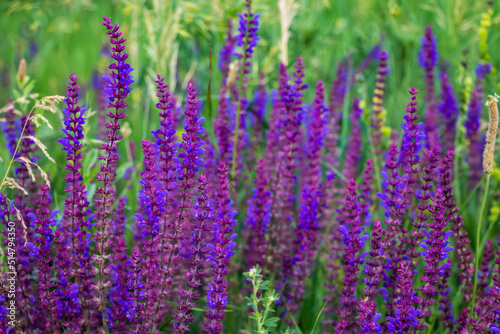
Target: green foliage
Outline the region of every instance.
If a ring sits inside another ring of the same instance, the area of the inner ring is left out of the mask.
[[[253,310],[249,318],[254,320],[256,329],[255,333],[261,334],[265,334],[269,333],[269,328],[273,328],[277,326],[279,319],[278,317],[270,317],[271,314],[275,312],[272,305],[279,299],[279,295],[274,290],[269,290],[269,281],[264,281],[259,267],[258,265],[244,273],[245,278],[251,281],[253,291],[251,297],[245,297],[248,301],[248,306],[251,306]],[[265,290],[265,293],[260,292]]]

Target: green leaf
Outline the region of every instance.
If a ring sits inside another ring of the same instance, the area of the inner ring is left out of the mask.
[[[123,164],[117,169],[116,176],[118,180],[123,179],[124,176],[126,171],[129,167],[133,166],[133,163],[129,162],[127,162]]]
[[[83,168],[82,172],[83,171],[82,175],[84,179],[86,179],[90,176],[92,167],[97,161],[98,154],[98,150],[96,149],[91,149],[84,154]]]
[[[277,321],[278,323],[279,319],[278,317],[273,317],[268,319],[264,322],[264,325],[267,327],[276,327],[277,325]]]

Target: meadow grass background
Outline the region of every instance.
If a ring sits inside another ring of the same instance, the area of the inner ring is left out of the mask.
[[[95,94],[91,85],[93,73],[104,71],[110,62],[103,53],[108,46],[104,27],[100,23],[103,15],[111,16],[123,29],[135,81],[129,103],[126,122],[132,131],[130,137],[120,143],[122,155],[126,157],[127,140],[132,140],[140,149],[140,141],[148,137],[150,131],[158,127],[157,113],[154,109],[155,93],[152,78],[158,73],[165,77],[177,96],[182,100],[188,80],[193,77],[202,100],[206,99],[211,45],[213,57],[212,96],[212,111],[217,109],[217,93],[221,77],[217,67],[218,53],[224,41],[228,18],[232,18],[236,26],[236,13],[243,11],[244,1],[201,0],[197,1],[131,1],[127,0],[117,1],[55,1],[0,1],[0,37],[0,73],[1,79],[0,104],[6,104],[16,86],[15,76],[20,58],[26,58],[28,65],[28,74],[36,83],[35,90],[41,95],[65,95],[68,76],[73,71],[79,78],[82,99],[90,109],[95,109]],[[488,77],[485,92],[489,94],[497,91],[499,57],[495,55],[496,46],[500,44],[500,24],[499,5],[486,1],[452,0],[399,1],[357,0],[297,0],[299,8],[290,28],[291,36],[288,44],[289,64],[293,64],[296,57],[303,56],[306,67],[305,81],[312,87],[306,91],[306,104],[312,101],[316,80],[322,80],[328,88],[334,80],[337,62],[352,53],[355,67],[378,42],[389,52],[389,74],[386,92],[387,125],[400,127],[408,89],[413,86],[423,90],[423,74],[417,63],[420,41],[425,25],[431,24],[437,37],[440,66],[446,66],[458,95],[467,76],[474,79],[474,69],[479,59],[479,28],[482,14],[492,8],[494,12],[488,34],[488,45],[494,74]],[[254,0],[252,4],[256,12],[262,15],[259,35],[261,39],[255,51],[250,86],[255,87],[260,72],[265,71],[267,87],[276,88],[280,51],[281,28],[277,1]],[[374,62],[351,94],[356,94],[370,104],[375,76]],[[37,135],[48,146],[58,145],[59,131],[51,131],[42,126]],[[40,164],[52,175],[61,175],[64,165],[47,163],[43,157]],[[92,116],[86,125],[92,137],[95,133],[97,116]],[[96,159],[97,144],[89,143],[90,159]],[[62,190],[64,185],[61,178],[53,177],[53,187]],[[56,130],[60,125],[60,118],[48,115]],[[347,131],[342,131],[341,145],[345,146]],[[63,162],[63,152],[55,157],[58,162]],[[211,118],[215,115],[204,113],[204,117]],[[464,73],[461,63],[468,64]],[[7,152],[3,151],[1,157],[8,158]],[[139,151],[135,160],[141,161]],[[0,173],[6,169],[2,162]],[[134,179],[133,184],[136,190],[138,183]],[[204,126],[212,126],[209,120]]]
[[[16,86],[15,76],[20,58],[26,58],[28,66],[28,74],[36,83],[35,90],[41,95],[65,95],[68,76],[72,71],[78,76],[84,104],[95,110],[95,93],[91,87],[93,72],[102,72],[110,62],[102,52],[108,38],[101,23],[103,15],[112,17],[123,29],[135,81],[129,103],[127,122],[131,135],[120,142],[119,147],[122,156],[118,176],[122,175],[126,168],[136,164],[136,173],[141,171],[140,140],[150,138],[150,131],[159,127],[152,77],[158,73],[165,77],[179,99],[183,98],[188,80],[193,77],[202,100],[206,100],[211,46],[213,55],[212,96],[212,111],[217,109],[217,93],[221,78],[217,65],[219,51],[223,43],[229,17],[236,24],[236,13],[243,11],[244,1],[201,0],[197,1],[84,1],[1,1],[0,6],[0,105],[6,104]],[[388,51],[390,71],[386,92],[387,125],[400,127],[409,88],[414,86],[423,91],[423,73],[418,64],[417,58],[425,25],[431,24],[437,37],[440,64],[446,66],[458,95],[467,77],[474,79],[474,69],[480,57],[478,45],[481,15],[491,8],[494,12],[488,35],[488,49],[494,69],[486,82],[485,93],[491,94],[497,91],[499,59],[496,52],[500,43],[500,5],[482,1],[452,0],[398,1],[362,0],[344,1],[322,0],[297,0],[299,8],[290,28],[291,36],[288,45],[290,67],[298,55],[304,58],[306,81],[310,87],[306,93],[306,103],[311,103],[316,81],[321,79],[328,89],[333,81],[338,61],[352,53],[355,67],[377,43],[382,42],[382,48]],[[268,87],[276,89],[280,52],[281,29],[277,1],[253,0],[254,11],[262,15],[259,32],[260,40],[255,52],[249,90],[257,85],[258,73],[264,70]],[[62,208],[64,200],[56,195],[63,194],[64,155],[56,141],[61,135],[60,115],[49,115],[54,131],[41,126],[37,135],[49,148],[57,163],[53,164],[41,157],[41,167],[51,175],[55,208]],[[373,62],[350,95],[357,94],[369,104],[371,100],[376,68]],[[475,229],[471,224],[477,216],[479,198],[473,195],[462,210],[471,240],[475,240]],[[96,173],[89,168],[96,162],[98,144],[87,140],[85,144],[84,177],[90,180]],[[312,314],[316,314],[323,304],[315,295],[308,296],[305,304],[310,313],[302,316],[301,320],[306,329],[313,326]],[[1,138],[0,176],[4,174],[9,157]],[[131,179],[130,207],[134,208],[139,184],[137,177]],[[465,177],[459,181],[461,189],[457,203],[465,203],[469,194],[465,190]],[[97,116],[93,115],[86,125],[91,138],[95,137]],[[136,148],[135,159],[127,151],[128,141],[134,141]],[[238,328],[235,316],[227,316],[228,328]],[[315,273],[310,283],[322,287],[321,276]],[[213,114],[204,114],[200,115],[209,118],[205,125],[210,128]],[[345,147],[347,131],[342,131],[341,145]],[[457,156],[467,147],[459,143]],[[498,200],[495,187],[490,202]],[[461,118],[465,117],[465,110],[461,105]],[[497,233],[487,224],[489,233]]]

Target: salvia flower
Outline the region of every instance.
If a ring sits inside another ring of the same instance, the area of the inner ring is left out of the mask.
[[[262,241],[265,237],[267,229],[271,219],[271,212],[270,210],[272,202],[271,193],[268,186],[269,181],[266,175],[266,170],[268,166],[267,162],[261,158],[257,164],[256,171],[255,186],[252,197],[248,202],[247,223],[247,227],[249,230],[247,242],[247,249],[245,253],[247,258],[247,264],[252,267],[258,264],[261,266],[265,264],[265,245]]]
[[[116,176],[116,172],[119,156],[117,150],[117,143],[123,136],[119,134],[120,126],[120,121],[127,116],[122,110],[128,106],[125,100],[132,89],[129,87],[134,81],[130,74],[133,69],[126,61],[128,57],[123,44],[126,40],[122,36],[117,23],[114,27],[111,23],[111,18],[104,17],[102,24],[106,27],[112,45],[111,52],[112,50],[111,58],[116,61],[109,66],[110,72],[109,76],[104,77],[107,83],[105,90],[109,97],[108,109],[110,110],[107,115],[111,120],[104,125],[107,129],[107,142],[100,147],[105,151],[105,155],[99,155],[99,158],[103,163],[100,168],[100,172],[97,176],[97,180],[102,183],[102,187],[98,187],[96,191],[96,198],[94,202],[96,207],[96,222],[94,236],[94,241],[99,254],[97,260],[99,267],[99,291],[101,302],[101,309],[104,314],[106,305],[105,282],[103,271],[106,262],[105,257],[109,244],[109,229],[111,221],[109,216],[113,214],[113,210],[115,195],[114,183]],[[102,321],[106,322],[104,316]]]
[[[56,248],[61,247],[57,252],[59,259],[56,264],[61,271],[60,282],[69,281],[72,270],[64,264],[71,260],[71,268],[76,271],[75,282],[78,287],[85,320],[85,326],[89,326],[89,315],[93,306],[94,297],[91,289],[96,285],[92,281],[95,271],[91,264],[91,257],[86,251],[87,244],[92,240],[87,232],[92,226],[90,222],[92,218],[87,195],[86,187],[83,181],[82,171],[83,147],[82,141],[84,137],[83,126],[86,120],[83,116],[87,109],[78,107],[79,98],[77,78],[72,72],[69,82],[67,96],[65,100],[67,107],[62,110],[65,117],[63,121],[64,125],[63,132],[65,136],[57,141],[63,145],[62,149],[66,152],[66,164],[65,168],[67,172],[64,178],[66,182],[65,192],[69,194],[65,199],[64,214],[62,222],[61,237],[56,231]],[[69,283],[60,285],[58,292],[61,296],[65,295],[70,296],[74,293],[74,287]],[[86,277],[85,282],[82,282],[82,277]],[[61,273],[66,273],[65,277]]]
[[[209,309],[206,314],[208,320],[204,326],[205,330],[211,334],[219,334],[223,329],[222,321],[225,315],[224,312],[228,302],[228,281],[224,278],[230,273],[230,259],[234,254],[234,248],[236,244],[233,239],[237,236],[234,232],[233,228],[236,223],[235,217],[236,212],[231,210],[232,201],[229,199],[228,190],[229,186],[228,177],[228,169],[224,163],[220,161],[218,169],[218,176],[220,181],[217,193],[217,207],[215,219],[213,226],[213,237],[208,245],[210,251],[206,258],[210,261],[212,276],[212,282],[208,284],[207,297],[207,305]]]
[[[409,268],[402,263],[400,263],[398,268],[397,285],[400,291],[400,298],[397,302],[397,308],[393,317],[387,317],[387,332],[391,334],[398,334],[407,333],[416,328],[421,313],[422,312],[414,307],[418,299],[416,296],[416,292],[413,288],[413,273]]]
[[[52,279],[52,266],[53,260],[52,247],[54,236],[51,227],[55,226],[56,222],[54,218],[58,211],[50,212],[51,197],[50,199],[49,189],[46,185],[42,185],[41,190],[34,202],[37,206],[35,214],[29,214],[32,220],[31,225],[35,232],[34,243],[28,243],[27,245],[31,250],[30,254],[37,263],[38,289],[38,299],[40,303],[40,307],[45,316],[43,323],[43,329],[47,331],[53,331],[60,325],[56,318],[56,311],[54,297],[55,293],[52,289],[57,285]]]
[[[362,293],[368,298],[371,299],[379,295],[378,286],[380,282],[382,269],[380,258],[382,254],[382,230],[380,221],[375,221],[373,225],[372,238],[370,243],[371,249],[367,254],[371,257],[365,260],[365,267],[363,271],[364,279],[366,286]]]
[[[161,219],[164,213],[166,191],[162,190],[162,184],[158,182],[157,174],[155,150],[149,141],[143,140],[142,147],[144,154],[144,171],[141,173],[142,179],[139,181],[143,189],[139,191],[139,199],[142,210],[142,214],[137,212],[138,223],[141,229],[142,266],[143,266],[142,272],[145,280],[144,289],[146,294],[145,307],[145,320],[142,326],[147,329],[151,328],[154,323],[155,310],[152,306],[157,298],[158,290],[157,292],[158,279],[157,268],[159,264],[158,249],[161,226]]]
[[[237,46],[242,48],[241,52],[236,53],[236,55],[241,61],[239,72],[242,77],[243,82],[249,81],[247,76],[250,72],[250,68],[251,64],[250,60],[252,57],[254,48],[255,48],[259,39],[257,33],[259,26],[259,22],[260,14],[253,13],[251,9],[251,0],[246,0],[246,12],[237,14],[239,18],[238,34],[236,36],[236,42]],[[246,90],[246,87],[242,88]]]
[[[359,318],[357,323],[361,330],[360,334],[361,333],[374,333],[378,334],[382,333],[381,326],[377,323],[382,314],[376,312],[376,305],[374,301],[368,297],[364,299],[360,299],[358,303],[358,310]]]
[[[350,117],[352,125],[351,131],[349,135],[349,141],[343,166],[342,173],[347,179],[356,178],[358,171],[358,166],[361,155],[362,142],[361,129],[359,122],[363,110],[360,106],[360,100],[357,96],[353,101],[352,106],[352,111]]]
[[[456,99],[452,84],[449,81],[448,75],[443,71],[441,74],[441,100],[438,108],[443,120],[444,124],[443,137],[443,141],[444,147],[446,151],[454,149],[455,136],[457,120],[458,120],[459,110],[457,99]]]
[[[412,223],[414,227],[411,233],[409,248],[410,266],[413,269],[419,266],[421,252],[419,246],[424,237],[424,230],[427,226],[427,221],[429,217],[428,212],[430,205],[429,200],[431,199],[433,188],[433,181],[435,172],[439,162],[438,155],[439,157],[439,147],[435,146],[429,154],[425,162],[425,166],[423,167],[422,182],[418,185],[419,189],[417,195],[417,209],[415,215],[417,219],[413,219]]]
[[[179,147],[179,151],[176,157],[172,157],[173,161],[177,163],[176,170],[178,175],[177,178],[178,183],[177,188],[179,199],[174,217],[166,217],[164,231],[171,230],[166,235],[169,240],[169,243],[162,243],[162,249],[160,253],[163,257],[164,265],[163,263],[160,293],[157,298],[155,310],[158,310],[162,298],[169,294],[172,284],[172,279],[176,264],[179,259],[179,251],[184,238],[184,230],[189,227],[187,218],[190,214],[191,203],[196,182],[197,174],[203,161],[201,156],[204,152],[203,147],[204,143],[199,136],[203,134],[204,128],[200,125],[205,118],[198,118],[198,102],[194,86],[190,81],[188,88],[187,102],[185,106],[185,131],[182,135],[183,140]]]
[[[453,308],[451,290],[448,282],[451,272],[451,259],[447,259],[450,266],[444,270],[444,273],[438,285],[439,301],[439,309],[442,313],[440,319],[442,322],[443,326],[447,328],[451,331],[453,330],[456,323],[455,318],[453,314]]]
[[[443,195],[443,189],[438,187],[435,194],[432,199],[433,203],[428,211],[432,214],[429,225],[430,231],[423,230],[427,237],[426,241],[420,245],[424,248],[423,254],[426,264],[423,270],[424,274],[420,279],[425,284],[418,289],[424,295],[418,300],[419,310],[423,312],[419,316],[419,323],[416,328],[420,330],[427,328],[423,319],[431,314],[430,308],[434,303],[434,298],[437,294],[437,286],[444,271],[451,264],[447,263],[441,265],[440,262],[444,260],[448,257],[448,252],[453,249],[447,240],[449,236],[453,233],[452,231],[444,232],[448,222],[445,215],[446,211],[442,203],[447,199]]]
[[[425,128],[428,147],[432,147],[438,143],[439,136],[438,129],[438,122],[435,97],[435,78],[434,71],[437,64],[438,56],[436,38],[432,30],[432,26],[426,26],[424,35],[422,38],[422,47],[419,52],[418,62],[424,70],[425,83],[426,87],[425,98],[428,104],[427,104],[425,116]]]
[[[464,124],[466,131],[466,137],[468,140],[468,155],[467,159],[469,164],[469,180],[468,185],[469,189],[473,189],[480,179],[482,175],[482,157],[483,145],[480,128],[481,124],[480,120],[482,112],[484,96],[483,87],[482,89],[483,80],[479,78],[472,93],[468,107],[467,118]]]
[[[455,242],[454,246],[456,255],[457,267],[459,268],[458,273],[459,282],[463,292],[465,301],[470,301],[472,297],[472,276],[474,271],[473,264],[473,258],[467,231],[465,229],[462,215],[458,215],[459,209],[454,199],[453,186],[452,188],[453,178],[452,174],[454,163],[454,151],[448,151],[444,158],[440,167],[439,178],[439,183],[443,191],[444,200],[443,205],[446,209],[446,214],[449,218],[451,223],[451,228]]]
[[[219,53],[219,59],[218,66],[222,73],[222,85],[226,87],[227,78],[230,68],[231,58],[233,57],[235,50],[236,39],[233,35],[233,24],[231,19],[228,19],[226,41]]]
[[[207,196],[210,192],[207,179],[204,174],[200,174],[197,181],[198,187],[198,197],[195,197],[195,201],[193,207],[193,216],[194,220],[193,224],[192,241],[190,248],[192,255],[192,259],[189,263],[190,266],[186,274],[186,283],[188,289],[181,289],[181,295],[182,299],[178,304],[178,312],[173,314],[175,321],[172,326],[175,333],[183,333],[190,330],[187,323],[193,322],[192,308],[196,306],[196,302],[199,298],[200,294],[197,288],[202,285],[201,280],[205,275],[203,264],[209,251],[205,236],[210,230],[209,222],[213,219],[213,213],[212,200]]]
[[[20,120],[16,118],[15,107],[10,100],[9,103],[6,107],[5,116],[5,121],[1,122],[3,126],[3,131],[5,135],[6,147],[12,157],[14,154],[18,138],[21,131],[20,124]]]
[[[340,230],[343,236],[343,241],[345,245],[344,270],[345,274],[344,279],[344,287],[342,291],[342,303],[343,307],[341,313],[341,319],[348,323],[348,328],[354,324],[353,319],[356,303],[356,290],[358,283],[358,276],[359,266],[361,262],[361,250],[363,246],[365,237],[361,237],[362,229],[362,225],[360,221],[360,211],[357,198],[357,185],[355,181],[351,179],[347,188],[348,192],[344,209],[346,219],[344,223],[340,226]]]

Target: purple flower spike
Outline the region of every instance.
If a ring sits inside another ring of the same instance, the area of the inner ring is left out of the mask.
[[[157,268],[159,264],[158,249],[161,221],[165,211],[165,199],[166,191],[161,190],[161,183],[158,184],[155,151],[150,141],[142,140],[142,147],[144,154],[144,169],[141,174],[142,178],[140,181],[142,188],[139,192],[139,201],[142,208],[142,214],[136,214],[141,231],[142,243],[141,241],[142,255],[142,270],[144,281],[144,289],[146,294],[145,307],[145,320],[139,328],[149,329],[154,325],[155,310],[152,306],[158,295],[157,286],[159,281],[158,279]]]
[[[65,169],[67,172],[64,178],[66,182],[65,192],[69,194],[65,199],[64,213],[61,231],[56,231],[55,236],[58,259],[56,263],[60,271],[58,277],[60,284],[57,292],[62,299],[68,298],[70,301],[76,288],[80,295],[85,327],[90,326],[89,317],[95,307],[95,296],[92,290],[96,288],[95,283],[91,280],[95,275],[95,269],[93,268],[90,255],[86,251],[87,246],[91,241],[91,237],[86,230],[92,227],[86,217],[91,214],[86,189],[81,172],[83,156],[82,152],[83,126],[86,120],[83,116],[86,109],[78,106],[79,99],[77,78],[72,72],[69,82],[67,96],[65,100],[67,107],[62,110],[65,117],[63,121],[64,125],[63,132],[65,136],[57,141],[63,145],[62,150],[67,152]],[[69,316],[65,306],[60,305],[59,311],[61,316]],[[75,285],[66,282],[70,281],[74,269]],[[69,260],[70,266],[66,266]]]
[[[234,54],[235,50],[236,39],[233,35],[233,24],[231,19],[228,19],[227,30],[226,42],[223,46],[219,53],[219,59],[218,66],[222,73],[222,85],[226,87],[227,77],[229,72],[231,60]]]
[[[469,178],[468,187],[470,190],[474,188],[480,180],[483,174],[482,165],[482,155],[484,144],[481,136],[481,132],[480,128],[481,124],[481,116],[484,105],[483,79],[478,76],[475,87],[471,95],[468,109],[467,118],[464,124],[466,131],[466,137],[469,141],[468,150],[468,155],[467,159],[470,167],[469,170]]]
[[[5,116],[5,122],[1,122],[3,126],[3,130],[5,135],[6,147],[8,149],[11,156],[14,155],[15,150],[18,138],[21,131],[20,124],[20,120],[16,119],[15,108],[11,100],[6,107]]]
[[[401,169],[407,174],[407,178],[406,183],[407,187],[406,194],[411,196],[413,184],[417,182],[416,175],[419,170],[415,167],[418,165],[420,158],[419,154],[423,145],[423,139],[424,135],[420,131],[422,123],[416,124],[415,123],[419,118],[416,106],[419,103],[416,100],[416,95],[420,92],[413,87],[409,92],[411,95],[411,101],[408,102],[405,109],[406,113],[403,117],[405,121],[402,125],[404,131],[403,142],[401,151],[404,156]]]
[[[451,292],[448,280],[450,276],[451,272],[451,259],[448,260],[449,267],[444,270],[444,273],[438,285],[438,291],[440,295],[439,300],[439,309],[442,313],[440,319],[444,327],[452,331],[456,323],[455,318],[453,314],[453,308]]]
[[[351,131],[349,135],[349,141],[344,162],[344,165],[342,170],[342,174],[348,179],[356,178],[358,171],[358,167],[361,156],[362,141],[361,128],[359,122],[363,109],[361,109],[359,105],[360,100],[358,97],[354,97],[352,104],[352,110],[350,118],[352,125]]]
[[[382,255],[382,230],[380,221],[375,221],[373,226],[372,237],[371,244],[370,242],[371,249],[368,253],[370,258],[366,260],[366,264],[363,273],[365,277],[364,280],[366,287],[363,291],[363,294],[368,298],[372,300],[379,294],[378,288],[381,278],[382,268],[380,258]]]
[[[269,181],[266,176],[266,170],[269,168],[267,162],[261,158],[257,164],[256,171],[255,186],[251,200],[248,201],[248,216],[247,225],[249,232],[247,242],[247,249],[245,253],[247,258],[246,264],[248,269],[258,264],[262,267],[265,263],[265,243],[263,242],[269,224],[271,219],[271,213],[270,209],[272,202],[271,193],[268,188]]]
[[[360,236],[362,229],[362,225],[360,221],[360,210],[358,204],[357,189],[357,185],[355,181],[351,179],[347,188],[348,192],[344,209],[346,219],[344,223],[340,226],[340,230],[343,235],[343,239],[345,251],[344,264],[344,287],[342,291],[342,297],[341,301],[343,306],[341,310],[340,319],[348,324],[347,329],[351,328],[355,324],[354,317],[354,312],[357,304],[356,297],[356,290],[358,282],[358,277],[359,265],[361,262],[361,250],[363,246],[363,242]]]
[[[338,145],[340,128],[340,121],[342,118],[342,109],[345,99],[347,75],[347,61],[340,61],[337,66],[336,77],[331,87],[328,108],[329,112],[328,119],[328,131],[325,139],[326,144],[324,147],[325,159],[328,167],[336,169],[339,165],[339,149]],[[335,191],[333,186],[329,192],[328,197],[333,197]]]
[[[328,119],[328,110],[325,106],[324,89],[325,89],[324,84],[320,81],[318,81],[313,106],[312,114],[313,119],[308,129],[308,150],[307,157],[309,162],[308,171],[305,183],[315,187],[317,189],[321,180],[321,157],[322,149],[324,145],[328,129],[327,125]]]
[[[243,60],[239,67],[239,75],[243,77],[243,82],[247,82],[249,77],[245,76],[250,73],[251,59],[253,54],[253,50],[256,46],[259,39],[257,33],[259,26],[259,22],[260,14],[253,13],[251,9],[251,0],[246,0],[246,12],[237,14],[239,18],[239,25],[238,30],[239,34],[236,35],[236,45],[242,48],[241,53],[236,53],[236,56],[241,60]],[[243,90],[246,90],[246,84],[243,84]],[[237,78],[238,81],[241,78]]]
[[[426,26],[424,35],[421,39],[422,43],[422,47],[419,51],[419,55],[418,60],[420,66],[426,70],[432,71],[437,65],[438,57],[439,55],[437,49],[436,36],[433,35],[432,26]]]
[[[158,281],[162,283],[158,294],[155,309],[161,319],[165,311],[160,302],[168,297],[164,294],[168,290],[163,283],[171,276],[172,263],[175,262],[176,257],[172,256],[168,239],[170,234],[169,231],[177,221],[171,222],[177,213],[176,209],[177,193],[177,175],[175,172],[177,165],[175,161],[178,145],[176,142],[176,117],[171,110],[176,107],[172,104],[173,98],[168,89],[168,85],[160,75],[157,75],[156,85],[159,102],[155,105],[159,110],[158,114],[160,119],[160,128],[152,132],[156,139],[155,143],[158,149],[159,156],[158,179],[161,184],[161,190],[166,191],[165,204],[165,212],[161,220],[161,243],[159,251],[159,261],[164,264],[158,268]],[[176,244],[179,235],[175,233],[174,244]]]
[[[430,231],[426,232],[427,240],[421,244],[424,250],[423,254],[426,265],[423,270],[424,274],[420,279],[425,284],[418,289],[424,296],[418,299],[419,309],[422,313],[418,316],[419,322],[415,329],[419,330],[423,330],[427,327],[423,320],[427,317],[431,315],[430,306],[434,305],[434,298],[438,295],[437,286],[444,271],[448,264],[439,264],[448,257],[448,252],[453,249],[449,244],[447,239],[453,232],[445,232],[444,230],[447,225],[447,220],[445,216],[446,210],[443,206],[443,202],[447,199],[443,195],[443,189],[439,187],[432,199],[433,203],[429,209],[432,216],[429,225]]]
[[[222,332],[223,328],[222,321],[225,315],[224,312],[228,302],[228,282],[225,278],[230,272],[229,266],[231,257],[235,254],[234,248],[236,244],[233,239],[237,236],[234,232],[233,228],[236,223],[234,217],[237,213],[231,210],[232,201],[229,198],[229,192],[228,169],[224,162],[220,162],[218,167],[219,187],[217,194],[217,213],[213,227],[213,237],[209,246],[210,252],[207,258],[210,263],[213,276],[212,280],[207,291],[207,305],[209,309],[206,314],[208,320],[204,325],[205,330],[211,334],[218,334]]]
[[[393,317],[387,317],[387,329],[389,334],[393,334],[408,333],[416,327],[422,311],[416,309],[414,306],[418,299],[416,296],[416,292],[413,288],[413,274],[409,267],[406,266],[401,262],[398,269],[397,286],[400,291],[400,298],[397,303],[397,308]]]
[[[381,327],[378,323],[378,320],[382,315],[376,311],[376,306],[375,302],[371,299],[367,297],[368,298],[362,299],[358,302],[358,319],[357,323],[361,330],[362,331],[357,333],[371,333],[382,334]]]
[[[49,193],[49,189],[46,185],[42,185],[41,190],[34,202],[37,207],[35,213],[36,217],[32,223],[35,232],[34,243],[28,243],[27,245],[31,250],[30,254],[34,259],[37,264],[38,274],[37,272],[38,282],[37,290],[38,292],[38,299],[40,303],[40,311],[45,314],[42,327],[44,331],[50,332],[59,330],[60,323],[56,320],[55,293],[52,289],[58,284],[51,280],[52,276],[52,266],[53,260],[52,247],[54,236],[51,227],[55,225],[55,221],[54,216],[57,211],[51,213],[49,208],[52,201]]]
[[[114,184],[119,156],[117,150],[117,144],[122,137],[118,132],[120,129],[120,121],[127,116],[122,110],[128,106],[125,100],[132,89],[128,87],[134,82],[130,74],[133,69],[126,61],[128,57],[123,44],[126,40],[122,36],[117,23],[114,27],[111,23],[111,18],[104,17],[102,24],[106,27],[112,45],[111,52],[112,50],[111,58],[117,61],[109,66],[110,72],[109,77],[104,77],[107,83],[105,90],[109,97],[108,109],[110,109],[107,115],[111,120],[104,125],[107,129],[107,138],[108,142],[102,145],[101,149],[107,153],[98,156],[102,162],[101,169],[97,176],[97,180],[102,182],[102,187],[98,187],[96,191],[96,197],[94,203],[96,207],[96,220],[94,236],[95,246],[98,252],[96,259],[98,265],[99,281],[100,306],[103,316],[104,326],[107,326],[105,317],[106,301],[104,270],[106,266],[106,255],[110,243],[109,234],[110,236],[109,228],[111,224],[115,199],[115,193]]]
[[[178,305],[178,311],[172,315],[177,321],[173,323],[172,328],[176,334],[181,334],[189,330],[188,323],[193,322],[192,308],[196,306],[196,302],[199,298],[200,294],[197,288],[202,285],[201,280],[205,275],[204,268],[204,264],[206,260],[206,255],[209,251],[204,237],[210,230],[209,222],[213,220],[213,213],[212,202],[207,195],[210,191],[207,179],[204,174],[200,174],[197,181],[198,187],[198,197],[195,198],[193,213],[194,223],[193,222],[192,243],[189,250],[193,254],[189,263],[190,266],[187,273],[186,284],[189,289],[181,289],[181,295],[182,299]]]
[[[433,176],[438,165],[439,147],[435,146],[428,156],[425,162],[425,166],[423,169],[422,178],[423,182],[418,185],[420,189],[417,199],[417,206],[416,217],[419,218],[412,221],[414,227],[411,232],[411,236],[409,246],[410,267],[413,269],[418,268],[421,255],[420,245],[424,237],[424,230],[427,226],[427,221],[429,217],[428,213],[427,213],[430,208],[429,200],[431,199],[433,187],[432,185],[433,181]]]
[[[459,114],[459,109],[457,99],[456,99],[452,84],[449,81],[448,75],[444,72],[441,75],[441,100],[438,108],[443,120],[444,124],[443,136],[444,142],[444,147],[446,151],[453,150],[454,148],[456,126]]]
[[[425,127],[427,142],[427,147],[429,148],[439,144],[438,121],[437,108],[435,98],[435,80],[434,70],[437,64],[438,56],[436,38],[433,34],[432,30],[432,26],[426,26],[424,35],[422,38],[422,47],[419,52],[418,62],[424,70],[426,89],[426,93],[425,98],[428,104],[426,107],[425,120]]]
[[[500,251],[495,252],[495,263],[492,275],[493,277],[493,285],[489,287],[481,301],[477,302],[476,311],[477,316],[474,322],[467,317],[464,317],[467,322],[473,330],[472,333],[485,333],[487,332],[500,333],[500,329],[498,323],[500,304]]]
[[[458,270],[458,279],[463,292],[465,301],[468,302],[472,299],[472,277],[474,270],[473,257],[467,232],[465,229],[463,218],[458,214],[459,210],[454,199],[453,186],[453,177],[452,173],[454,164],[454,151],[448,151],[440,167],[439,178],[439,183],[443,190],[443,195],[445,198],[443,205],[446,209],[446,213],[450,220],[453,233],[454,246],[456,254],[456,259]]]
[[[164,234],[169,241],[165,243],[162,242],[162,248],[159,255],[163,257],[163,264],[159,298],[156,300],[155,312],[158,312],[160,306],[161,300],[167,298],[170,292],[173,283],[172,280],[173,275],[176,270],[176,265],[179,260],[179,252],[184,239],[185,229],[189,227],[189,219],[191,204],[194,190],[196,183],[197,173],[201,167],[203,161],[201,155],[205,152],[202,147],[204,143],[200,138],[204,131],[204,129],[201,125],[203,118],[198,118],[198,102],[194,85],[190,82],[188,86],[187,101],[185,107],[185,131],[182,135],[183,140],[179,147],[179,152],[176,157],[171,158],[177,163],[176,170],[178,174],[177,180],[178,182],[177,188],[179,199],[176,209],[172,212],[172,216],[166,215],[164,219]],[[163,310],[157,317],[163,318]],[[162,148],[164,153],[166,148]],[[168,205],[173,205],[173,203],[168,203]]]
[[[492,64],[488,63],[484,64],[479,63],[476,68],[475,72],[477,77],[481,79],[484,79],[486,75],[487,74],[491,73],[492,68]]]

